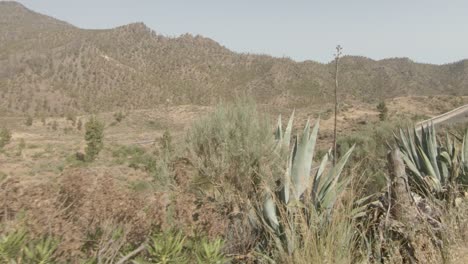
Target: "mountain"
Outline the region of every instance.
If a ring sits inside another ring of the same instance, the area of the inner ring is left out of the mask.
[[[95,112],[122,109],[150,108],[160,104],[192,104],[209,105],[243,95],[254,97],[260,102],[275,105],[301,106],[326,102],[332,100],[334,65],[317,63],[312,61],[296,62],[290,59],[259,55],[234,53],[211,39],[187,34],[173,38],[158,34],[140,22],[111,29],[99,30],[80,29],[68,23],[34,12],[15,2],[0,2],[0,102],[0,112],[21,114],[25,113],[55,115],[70,112]],[[413,95],[434,95],[441,94],[468,95],[468,60],[445,65],[420,64],[407,59],[396,58],[377,61],[362,57],[346,56],[341,59],[340,73],[341,97],[369,101],[376,101],[386,97]]]

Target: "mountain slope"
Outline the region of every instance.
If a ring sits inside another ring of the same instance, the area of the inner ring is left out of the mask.
[[[264,103],[298,106],[330,101],[333,89],[333,64],[322,64],[310,61],[297,63],[289,59],[258,55],[234,53],[210,39],[187,34],[176,38],[171,38],[159,35],[141,23],[137,23],[106,30],[89,30],[77,28],[67,23],[34,12],[15,2],[0,2],[0,99],[0,112],[23,113],[55,115],[70,112],[95,112],[122,109],[149,108],[161,103],[180,104],[211,104],[243,95],[252,96]],[[468,60],[441,66],[415,63],[407,59],[389,59],[377,61],[361,57],[349,57],[342,58],[340,80],[343,97],[369,101],[381,98],[410,95],[461,94],[468,95]]]

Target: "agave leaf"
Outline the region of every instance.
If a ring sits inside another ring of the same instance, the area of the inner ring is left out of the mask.
[[[311,197],[314,205],[317,206],[319,201],[317,199],[317,191],[318,187],[320,184],[321,177],[328,163],[329,158],[330,154],[328,152],[322,159],[321,163],[318,169],[315,174],[313,181],[312,189],[311,193]]]
[[[310,129],[310,124],[308,120],[307,122],[304,131],[299,143],[295,145],[297,146],[292,166],[291,177],[293,188],[294,198],[299,201],[300,197],[304,192],[310,185],[310,173],[314,151],[318,131],[319,123],[317,120],[311,134]]]
[[[323,185],[321,187],[318,191],[319,207],[328,209],[332,208],[336,200],[340,193],[344,190],[345,184],[337,185],[340,178],[341,173],[356,145],[353,145],[343,156],[338,162],[335,167],[330,170],[324,179]]]
[[[290,145],[292,130],[293,123],[294,119],[295,111],[294,109],[289,119],[288,124],[284,133],[283,144],[284,147],[288,149],[289,149]]]
[[[440,173],[437,160],[438,152],[438,146],[436,136],[435,128],[432,122],[430,126],[428,129],[429,132],[428,137],[429,135],[428,144],[428,154],[436,175],[440,181],[443,186],[445,180],[442,176],[441,178],[441,173]]]
[[[422,149],[423,148],[419,148],[419,152],[423,160],[425,167],[427,171],[426,172],[432,179],[431,178],[431,182],[435,183],[432,185],[435,187],[436,191],[440,191],[441,189],[441,183],[439,179],[436,175],[431,163],[429,159]]]
[[[415,162],[413,157],[412,152],[410,145],[408,141],[408,139],[405,135],[402,129],[400,129],[399,132],[400,132],[400,136],[399,138],[395,136],[395,137],[397,140],[397,142],[401,142],[400,147],[402,146],[404,148],[402,152],[404,152],[408,154],[408,158],[414,163]]]
[[[462,144],[461,159],[463,163],[464,163],[468,170],[468,129],[467,129],[464,136]]]
[[[446,132],[446,144],[447,150],[449,155],[452,156],[454,155],[454,150],[453,143],[449,136],[448,132]]]
[[[319,127],[320,120],[317,120],[315,124],[309,137],[309,140],[307,146],[304,169],[307,174],[306,184],[305,188],[310,190],[310,189],[312,185],[311,176],[310,177],[311,173],[312,164],[314,156],[316,143]]]
[[[275,131],[275,138],[277,142],[281,143],[283,139],[282,122],[281,117],[281,113],[278,118],[277,125],[277,127]]]
[[[270,193],[265,197],[263,208],[265,217],[268,221],[272,227],[275,231],[278,231],[279,226],[279,222],[277,217],[276,206],[274,201]]]
[[[401,155],[404,161],[408,168],[412,172],[422,180],[423,176],[421,175],[420,171],[412,161],[408,158],[407,154],[402,152]]]
[[[292,162],[294,154],[294,149],[293,149],[290,154],[288,160],[286,170],[284,175],[283,184],[282,195],[281,200],[282,198],[283,203],[288,204],[290,196],[291,176]]]
[[[418,148],[423,146],[422,145],[421,140],[416,130],[416,128],[414,128],[413,131],[413,136],[414,138],[410,141],[412,142],[411,146],[413,154],[413,155],[415,158],[415,164],[420,170],[422,167],[422,162],[419,158],[418,152]]]

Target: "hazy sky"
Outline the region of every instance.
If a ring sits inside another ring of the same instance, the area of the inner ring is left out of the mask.
[[[285,56],[300,61],[310,59],[323,62],[331,61],[335,46],[340,43],[344,48],[344,54],[353,55],[361,55],[376,59],[391,57],[408,57],[416,61],[440,64],[457,61],[468,57],[468,0],[387,0],[345,0],[341,1],[269,0],[233,0],[229,1],[217,0],[166,0],[81,0],[77,1],[53,0],[19,0],[29,8],[66,21],[83,28],[109,28],[128,23],[141,21],[157,32],[165,35],[176,36],[185,33],[199,34],[213,39],[234,51],[243,52],[262,53],[280,57]]]

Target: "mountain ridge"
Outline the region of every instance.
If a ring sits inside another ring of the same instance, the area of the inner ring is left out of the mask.
[[[273,56],[233,52],[212,39],[197,35],[185,34],[173,38],[158,34],[143,23],[138,22],[109,29],[81,29],[70,24],[30,10],[17,2],[0,2],[0,39],[4,44],[0,49],[0,91],[1,95],[0,110],[7,113],[21,113],[53,115],[69,112],[93,112],[123,109],[149,108],[159,104],[188,104],[211,105],[240,96],[252,96],[262,103],[298,107],[313,103],[323,103],[332,100],[334,62],[322,63],[311,60],[300,62],[287,58],[277,58]],[[392,58],[376,60],[361,56],[343,56],[340,68],[341,98],[374,101],[392,97],[410,95],[435,95],[439,94],[468,95],[468,59],[442,65],[416,63],[408,58]]]

